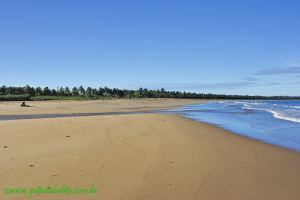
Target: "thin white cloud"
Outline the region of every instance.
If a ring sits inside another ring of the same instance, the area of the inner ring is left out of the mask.
[[[250,77],[247,77],[243,78],[243,80],[249,81],[253,82],[251,81],[259,81],[259,79],[258,78]]]
[[[169,89],[180,89],[184,90],[207,89],[219,89],[228,90],[240,88],[249,87],[250,87],[271,86],[283,84],[284,83],[278,82],[266,82],[248,81],[241,81],[237,82],[229,82],[209,83],[186,83],[170,84],[166,84],[165,83],[164,88]]]
[[[272,75],[289,74],[300,74],[300,66],[295,66],[297,67],[281,68],[271,68],[263,70],[260,71],[255,74],[257,75]]]

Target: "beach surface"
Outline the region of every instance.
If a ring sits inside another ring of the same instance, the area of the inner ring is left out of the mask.
[[[111,112],[132,112],[141,111],[156,110],[167,109],[190,104],[203,103],[208,102],[208,100],[179,99],[157,98],[149,99],[114,99],[92,100],[70,100],[36,101],[27,101],[26,103],[29,107],[20,107],[21,102],[14,101],[8,102],[0,102],[0,115],[18,115],[41,114],[55,114],[78,113],[88,113]]]
[[[152,114],[132,114],[126,115],[95,116],[8,121],[0,123],[0,199],[28,199],[25,195],[9,194],[4,194],[5,188],[14,187],[33,188],[31,187],[54,185],[60,186],[64,184],[74,187],[88,187],[94,185],[98,190],[95,195],[79,194],[49,194],[33,195],[30,199],[94,199],[117,200],[174,200],[242,200],[280,200],[284,199],[293,200],[300,200],[300,154],[292,151],[245,138],[208,124],[196,122],[174,115]],[[173,105],[167,105],[160,103],[131,105],[135,108],[140,107],[166,107],[184,103],[174,101]],[[79,107],[77,111],[67,110],[74,112],[80,111],[89,112]],[[114,110],[108,107],[102,110],[110,111]],[[125,107],[127,104],[115,101]],[[60,108],[52,112],[60,112]],[[132,109],[128,107],[119,109]],[[49,111],[44,108],[43,112]]]

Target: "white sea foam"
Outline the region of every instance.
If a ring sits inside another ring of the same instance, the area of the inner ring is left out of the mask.
[[[294,106],[284,105],[280,105],[280,106],[288,108],[299,109],[300,109],[300,106]]]
[[[266,111],[270,112],[272,113],[274,118],[276,118],[289,121],[300,123],[300,119],[298,118],[296,118],[284,115],[284,114],[277,111],[269,110],[266,109]]]
[[[242,107],[245,109],[254,110],[259,110],[268,112],[272,113],[272,114],[274,118],[280,119],[288,121],[297,122],[295,123],[300,123],[300,119],[295,117],[288,116],[283,113],[279,111],[275,111],[270,109],[256,108],[246,106]]]

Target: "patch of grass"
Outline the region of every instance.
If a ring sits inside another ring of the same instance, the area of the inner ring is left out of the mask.
[[[29,95],[0,95],[0,101],[27,101],[31,100],[31,96]]]

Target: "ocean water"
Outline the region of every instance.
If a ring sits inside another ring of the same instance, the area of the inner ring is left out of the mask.
[[[270,100],[244,101],[240,100],[238,101],[216,101],[203,104],[191,105],[178,108],[178,109],[167,111],[169,113],[175,113],[194,120],[213,124],[238,134],[268,143],[292,149],[300,152],[300,100]]]

